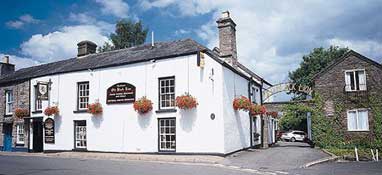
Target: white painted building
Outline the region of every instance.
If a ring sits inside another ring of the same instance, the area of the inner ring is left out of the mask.
[[[28,149],[35,150],[42,149],[47,152],[54,151],[82,150],[87,151],[148,153],[169,152],[192,154],[212,154],[225,155],[243,149],[260,145],[262,136],[255,136],[262,133],[261,116],[250,117],[248,112],[235,111],[232,106],[233,99],[242,95],[248,97],[255,103],[262,103],[261,96],[264,83],[268,83],[238,62],[236,54],[235,25],[227,12],[218,20],[220,40],[220,48],[212,51],[190,39],[168,42],[155,43],[154,46],[146,45],[98,54],[93,53],[94,45],[90,42],[79,42],[79,57],[41,66],[42,73],[30,79],[30,92],[31,116],[28,120],[33,125],[33,121],[45,121],[49,118],[54,119],[54,143],[46,143],[45,137],[37,134],[36,128],[40,126],[31,126],[29,132],[30,141]],[[119,83],[127,83],[136,87],[135,99],[145,96],[153,102],[153,110],[143,115],[133,110],[133,103],[107,104],[107,89]],[[187,92],[196,97],[198,104],[196,108],[189,110],[182,110],[176,107],[173,102],[176,97]],[[103,112],[101,116],[94,116],[86,112],[87,104],[98,101],[102,104]],[[49,83],[48,100],[38,100],[36,89],[38,83]],[[58,116],[45,116],[43,110],[49,106],[58,106],[60,111]]]

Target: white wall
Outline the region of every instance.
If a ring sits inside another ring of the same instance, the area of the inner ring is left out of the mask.
[[[196,55],[180,57],[162,60],[158,60],[154,63],[148,62],[94,70],[68,73],[32,79],[30,84],[34,85],[39,81],[52,81],[51,104],[58,104],[61,115],[54,118],[56,122],[55,144],[44,144],[44,150],[70,150],[74,148],[73,120],[87,120],[87,149],[91,151],[136,152],[158,152],[158,118],[165,117],[176,117],[176,152],[224,153],[224,137],[222,83],[222,66],[205,54],[205,69],[196,66]],[[188,91],[197,98],[199,104],[196,109],[189,111],[178,110],[174,113],[155,113],[158,108],[158,77],[175,76],[175,92],[177,96]],[[114,104],[106,105],[106,89],[119,82],[125,82],[136,86],[136,99],[146,95],[153,103],[153,111],[143,116],[134,111],[132,104]],[[72,113],[76,110],[77,82],[89,81],[90,89],[90,103],[95,102],[98,98],[103,107],[103,114],[99,118],[87,113]],[[212,112],[217,116],[214,120],[209,119]],[[31,104],[34,108],[34,95],[32,95]],[[43,102],[43,111],[47,106],[47,102]],[[211,76],[211,69],[214,69],[214,76]],[[44,114],[31,114],[36,117]],[[31,94],[34,94],[34,88],[31,88]],[[227,108],[233,105],[229,103]],[[44,120],[48,117],[44,116]]]
[[[225,128],[224,133],[225,153],[229,153],[237,150],[245,148],[250,147],[250,118],[248,112],[240,111],[242,110],[236,111],[234,110],[232,104],[234,98],[242,95],[248,97],[248,80],[247,80],[228,69],[224,67],[223,70],[223,75],[224,79],[223,84],[223,96],[224,126]]]

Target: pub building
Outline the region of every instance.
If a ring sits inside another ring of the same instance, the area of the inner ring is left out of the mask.
[[[238,61],[236,47],[236,25],[230,17],[229,12],[223,12],[221,17],[217,21],[219,33],[219,47],[211,50],[191,39],[186,39],[167,42],[155,42],[124,49],[102,53],[95,53],[96,45],[90,41],[83,41],[78,44],[78,57],[20,70],[0,80],[0,84],[22,78],[29,80],[30,87],[30,117],[25,118],[29,126],[26,130],[29,139],[28,150],[33,151],[55,152],[60,151],[88,151],[142,153],[163,153],[208,154],[225,155],[240,150],[252,147],[258,147],[262,145],[262,119],[260,115],[253,117],[247,112],[233,109],[233,99],[242,96],[248,97],[253,103],[262,104],[261,95],[264,88],[271,85],[244,66]],[[197,99],[197,107],[190,109],[182,109],[176,106],[175,98],[188,93]],[[143,97],[152,101],[152,110],[146,113],[140,113],[134,110],[134,103]],[[90,104],[100,104],[103,113],[92,114],[87,111]],[[47,108],[54,111],[52,115],[46,113]]]

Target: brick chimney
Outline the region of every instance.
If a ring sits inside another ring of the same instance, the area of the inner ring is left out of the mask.
[[[220,18],[216,21],[218,25],[219,33],[219,43],[220,57],[224,58],[224,60],[232,64],[233,65],[235,65],[237,61],[237,57],[236,38],[236,25],[232,19],[231,20],[229,11],[224,11],[226,12],[223,12]]]
[[[92,54],[96,52],[97,45],[94,43],[90,41],[86,40],[84,41],[82,41],[77,44],[78,48],[78,52],[77,56],[79,57],[84,56],[90,54]]]
[[[3,57],[3,61],[0,64],[0,76],[6,75],[14,72],[15,70],[15,65],[9,63],[9,55],[8,57],[7,55]]]

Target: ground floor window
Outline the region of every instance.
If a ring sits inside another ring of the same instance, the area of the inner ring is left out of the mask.
[[[165,118],[161,119],[158,119],[159,137],[159,151],[175,151],[176,147],[176,119],[174,118]]]
[[[87,146],[86,125],[86,121],[76,121],[74,122],[75,128],[74,126],[75,130],[75,148],[78,149],[85,149]]]
[[[16,126],[16,144],[24,144],[24,138],[25,140],[24,135],[24,124],[22,123],[18,124]]]
[[[369,129],[368,117],[368,113],[367,109],[356,109],[354,110],[348,110],[347,115],[348,131],[368,131]]]

